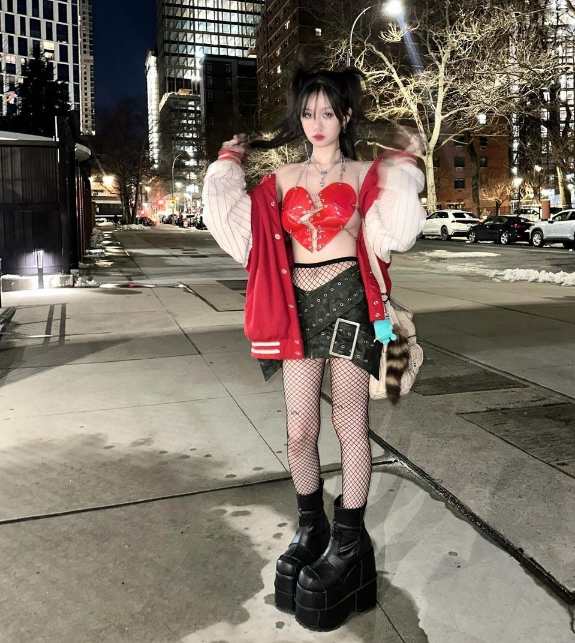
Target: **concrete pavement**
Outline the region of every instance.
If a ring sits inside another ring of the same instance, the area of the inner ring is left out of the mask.
[[[0,605],[1,641],[306,641],[310,640],[463,643],[479,641],[565,642],[575,640],[567,599],[575,588],[572,545],[574,492],[571,408],[573,400],[573,322],[568,289],[548,285],[493,284],[475,277],[448,274],[403,256],[395,259],[394,274],[397,298],[414,308],[428,358],[417,389],[397,411],[380,402],[371,408],[375,467],[366,523],[376,545],[380,574],[378,610],[356,617],[336,633],[317,635],[301,629],[292,617],[276,611],[272,603],[274,562],[293,534],[295,507],[287,463],[280,377],[264,384],[241,332],[244,272],[217,249],[207,234],[167,228],[143,232],[123,232],[109,238],[107,258],[94,268],[94,276],[105,283],[189,284],[192,292],[174,288],[71,289],[6,293],[4,305],[17,307],[0,345],[0,551],[6,572]],[[329,424],[329,388],[326,376],[320,448],[329,502],[337,495],[339,446]],[[514,556],[520,548],[543,572],[536,578],[495,541],[503,536]],[[380,446],[378,436],[400,453],[411,469]],[[460,510],[477,519],[472,525]]]

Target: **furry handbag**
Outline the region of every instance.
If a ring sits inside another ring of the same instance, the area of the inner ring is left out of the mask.
[[[385,305],[392,322],[394,331],[398,338],[383,347],[380,364],[380,379],[370,376],[369,392],[372,399],[379,399],[388,398],[394,404],[398,404],[400,397],[410,392],[424,359],[423,350],[417,342],[416,331],[412,312],[391,298]]]

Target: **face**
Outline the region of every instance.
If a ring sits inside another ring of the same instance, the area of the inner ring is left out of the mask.
[[[307,139],[316,147],[327,147],[338,141],[342,126],[337,117],[327,97],[324,92],[320,92],[309,97],[302,113],[301,120],[303,129]]]

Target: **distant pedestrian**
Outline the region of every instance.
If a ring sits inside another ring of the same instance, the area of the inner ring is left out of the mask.
[[[114,226],[114,227],[118,227],[119,223],[119,215],[117,214],[115,214],[113,218]]]
[[[265,379],[282,368],[287,418],[287,453],[298,505],[299,527],[292,542],[276,563],[275,598],[277,608],[294,613],[301,624],[318,631],[340,627],[352,610],[362,611],[376,606],[377,584],[374,550],[363,522],[372,470],[368,417],[370,374],[378,377],[382,343],[401,358],[396,376],[400,382],[407,359],[407,339],[395,335],[385,305],[391,283],[388,273],[391,251],[406,251],[414,244],[426,218],[418,196],[425,182],[416,160],[422,154],[419,140],[410,136],[405,150],[390,151],[374,163],[355,160],[356,128],[360,117],[361,75],[356,70],[296,72],[289,99],[290,111],[274,140],[251,142],[251,147],[271,149],[303,138],[307,161],[282,166],[247,194],[242,163],[250,149],[247,136],[240,133],[222,145],[218,160],[209,167],[204,184],[204,222],[222,248],[249,270],[244,329],[251,342],[251,356],[259,360]],[[342,462],[342,494],[335,499],[333,530],[324,512],[318,448],[322,378],[326,361],[330,363],[333,424],[340,442]]]

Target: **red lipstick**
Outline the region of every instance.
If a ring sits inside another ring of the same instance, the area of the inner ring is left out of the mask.
[[[321,141],[325,139],[325,136],[320,134],[316,135],[314,135],[313,138],[314,140]]]

